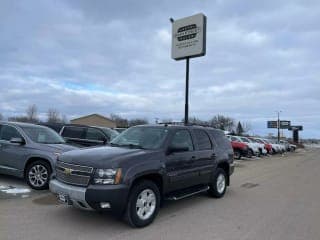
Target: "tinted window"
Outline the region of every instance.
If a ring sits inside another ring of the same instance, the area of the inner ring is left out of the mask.
[[[108,128],[102,128],[102,131],[108,136],[109,140],[112,140],[119,135],[119,132],[116,131],[112,129]]]
[[[221,148],[225,150],[226,149],[230,149],[231,145],[230,144],[231,137],[229,136],[226,137],[222,131],[218,130],[213,130],[209,131],[209,133],[212,137],[213,139],[215,144],[219,146]]]
[[[187,148],[189,152],[194,150],[194,148],[191,136],[189,132],[190,131],[184,130],[180,130],[176,132],[171,141],[170,146],[170,147],[175,148]]]
[[[111,146],[129,147],[133,148],[134,147],[138,148],[151,149],[158,149],[163,143],[167,135],[169,129],[157,127],[131,127],[119,135],[111,141]]]
[[[0,134],[0,140],[4,140],[9,141],[13,138],[21,138],[21,136],[17,130],[14,127],[10,126],[4,125],[1,127]]]
[[[65,143],[65,142],[61,136],[53,130],[47,127],[35,126],[24,126],[26,127],[21,127],[31,140],[38,143],[49,144],[58,144]]]
[[[207,150],[212,149],[211,141],[210,140],[208,135],[205,131],[201,130],[196,130],[198,129],[194,130],[195,136],[198,143],[199,149],[200,150]]]
[[[102,134],[100,130],[92,128],[88,128],[87,131],[86,135],[86,139],[100,141],[105,141],[106,139],[106,137]]]
[[[84,138],[85,128],[79,127],[65,127],[62,134],[63,137],[74,138],[82,139]]]
[[[236,137],[231,137],[231,140],[236,142],[240,142],[239,141]]]

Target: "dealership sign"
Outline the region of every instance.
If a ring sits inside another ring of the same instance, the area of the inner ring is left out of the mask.
[[[204,56],[206,52],[206,16],[203,14],[197,14],[192,16],[180,19],[173,22],[172,27],[172,48],[171,55],[173,59],[178,60],[194,57]]]
[[[289,129],[291,124],[291,122],[286,120],[281,120],[280,122],[280,126],[279,128],[282,129]],[[278,121],[268,121],[267,123],[267,127],[270,128],[278,128],[278,123]]]

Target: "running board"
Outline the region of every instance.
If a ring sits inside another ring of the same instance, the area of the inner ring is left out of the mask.
[[[175,195],[167,197],[166,200],[176,201],[179,200],[195,195],[205,191],[209,190],[209,186],[207,186],[202,188],[201,188],[191,192],[186,191],[185,193],[182,193]]]

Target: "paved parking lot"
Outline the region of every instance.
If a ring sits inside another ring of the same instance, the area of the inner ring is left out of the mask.
[[[66,239],[70,240],[91,239],[214,239],[238,240],[247,239],[257,240],[272,239],[290,240],[301,239],[316,240],[320,239],[320,193],[319,189],[320,175],[320,149],[308,149],[280,156],[268,157],[237,162],[235,173],[232,177],[232,185],[223,199],[211,199],[204,194],[176,202],[169,202],[162,208],[158,217],[152,225],[143,229],[133,229],[122,222],[115,220],[108,215],[92,212],[82,211],[59,204],[54,197],[47,191],[38,192],[30,190],[23,181],[1,175],[0,180],[0,240],[15,239],[35,240],[40,239]]]

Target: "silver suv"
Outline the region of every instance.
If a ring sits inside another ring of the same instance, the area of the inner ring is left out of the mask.
[[[77,149],[76,147],[67,145],[61,136],[51,129],[47,127],[26,123],[4,122],[0,122],[0,174],[4,174],[11,175],[26,179],[26,181],[33,189],[40,190],[48,188],[49,179],[58,156],[62,153],[70,150]]]

